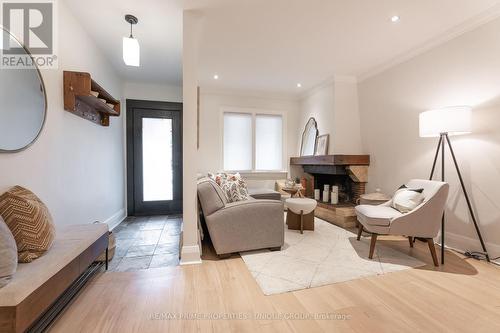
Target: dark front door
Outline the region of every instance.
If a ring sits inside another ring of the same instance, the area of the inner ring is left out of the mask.
[[[127,139],[128,215],[165,215],[182,213],[182,103],[157,102],[134,100],[127,100]]]

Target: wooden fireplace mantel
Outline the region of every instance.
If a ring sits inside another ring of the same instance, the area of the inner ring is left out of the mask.
[[[290,165],[301,166],[303,170],[303,176],[310,186],[306,188],[306,196],[313,197],[314,190],[322,187],[316,180],[322,177],[324,185],[326,177],[337,177],[341,176],[348,177],[351,181],[349,197],[348,201],[333,205],[326,203],[319,202],[314,212],[315,216],[344,228],[350,228],[356,226],[356,216],[354,208],[356,201],[361,195],[365,193],[365,186],[368,181],[368,169],[370,162],[370,155],[338,155],[307,156],[295,157],[290,157]],[[333,178],[330,178],[330,185],[334,184]]]
[[[342,166],[368,166],[370,163],[370,155],[323,155],[321,156],[313,156],[291,157],[290,160],[290,165],[319,165]]]

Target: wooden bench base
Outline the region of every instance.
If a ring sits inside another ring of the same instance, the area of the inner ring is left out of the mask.
[[[314,211],[310,213],[305,215],[297,214],[288,209],[286,220],[286,224],[288,225],[288,229],[293,230],[307,230],[314,231]],[[303,225],[301,229],[301,219],[302,217],[302,221]]]
[[[0,332],[25,332],[44,316],[69,289],[87,270],[101,253],[107,250],[108,242],[108,232],[98,239],[84,251],[39,287],[20,303],[15,306],[0,306]]]

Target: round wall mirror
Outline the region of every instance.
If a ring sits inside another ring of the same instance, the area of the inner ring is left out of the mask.
[[[0,152],[17,152],[27,148],[37,139],[41,132],[45,121],[46,113],[46,96],[44,84],[39,70],[33,61],[32,64],[22,68],[0,68],[0,99],[2,103],[0,110]],[[24,55],[33,58],[28,50],[13,36],[1,27],[2,37],[5,45],[16,46],[16,47],[25,51]],[[3,49],[4,45],[0,45]]]
[[[300,154],[302,156],[310,156],[314,155],[316,144],[317,137],[319,133],[318,131],[317,124],[315,119],[311,117],[308,121],[303,132],[302,137],[301,151]]]

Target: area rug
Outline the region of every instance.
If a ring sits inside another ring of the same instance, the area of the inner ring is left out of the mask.
[[[239,253],[265,295],[276,294],[315,287],[408,269],[426,265],[422,261],[390,248],[382,245],[380,241],[376,245],[376,251],[372,260],[368,258],[370,238],[364,237],[358,242],[355,234],[315,217],[315,231],[305,231],[301,235],[299,231],[289,230],[285,227],[285,243],[281,251],[255,251]]]

